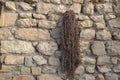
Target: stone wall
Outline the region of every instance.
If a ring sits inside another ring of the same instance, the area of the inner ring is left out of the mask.
[[[120,15],[119,17],[120,9],[120,4],[119,0],[32,0],[31,4],[17,0],[0,0],[3,1],[2,12],[0,18],[0,53],[2,54],[1,58],[2,66],[2,70],[0,70],[0,80],[66,80],[65,75],[61,73],[60,66],[60,62],[59,60],[61,53],[60,49],[61,41],[62,14],[67,10],[73,10],[76,14],[77,19],[79,24],[77,29],[80,29],[80,55],[81,63],[78,67],[75,72],[75,80],[120,80]]]

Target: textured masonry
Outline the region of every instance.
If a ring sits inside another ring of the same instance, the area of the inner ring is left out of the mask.
[[[120,80],[120,0],[1,0],[3,4],[1,8],[2,11],[0,17],[0,53],[3,56],[0,56],[0,60],[2,63],[2,68],[0,71],[0,80],[66,80],[65,74],[62,73],[60,69],[60,61],[59,59],[61,55],[61,51],[60,49],[61,45],[62,27],[62,14],[67,10],[72,10],[76,13],[76,17],[78,21],[78,28],[80,32],[80,42],[79,40],[80,48],[80,54],[81,64],[77,68],[75,72],[75,80]]]

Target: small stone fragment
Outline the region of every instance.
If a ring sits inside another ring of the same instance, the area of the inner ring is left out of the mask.
[[[92,27],[93,26],[93,22],[90,20],[85,20],[80,22],[81,26],[86,28],[87,27]]]
[[[93,54],[98,56],[103,55],[105,55],[106,54],[105,47],[104,43],[99,41],[95,41],[91,48],[92,48],[92,50]]]
[[[57,49],[57,44],[55,42],[51,41],[47,42],[40,42],[37,47],[37,50],[41,53],[46,55],[50,55],[54,54]]]
[[[84,29],[86,30],[82,30],[80,34],[80,38],[86,40],[90,40],[95,38],[95,30],[91,29]]]
[[[59,59],[54,57],[50,57],[48,61],[50,65],[57,66],[61,65],[60,64],[60,63]]]
[[[110,72],[111,70],[110,66],[104,65],[106,66],[97,66],[98,70],[102,73]]]
[[[20,2],[19,5],[24,11],[29,11],[34,9],[30,6],[30,4],[24,2]]]
[[[86,71],[90,73],[94,73],[95,71],[95,66],[94,65],[90,65],[86,67]]]
[[[41,56],[34,56],[33,59],[38,65],[42,65],[47,64],[47,60]]]
[[[110,64],[110,57],[108,56],[99,56],[97,59],[97,64],[99,65],[103,65]]]
[[[70,10],[72,10],[76,13],[79,14],[81,10],[81,5],[76,3],[72,5],[71,4]]]

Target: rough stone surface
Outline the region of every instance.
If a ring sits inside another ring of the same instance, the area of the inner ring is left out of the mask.
[[[49,64],[55,66],[59,66],[60,64],[60,63],[59,59],[54,57],[50,57],[49,60]]]
[[[37,64],[38,65],[42,65],[47,64],[47,60],[42,56],[34,56],[33,59]]]
[[[79,75],[84,73],[84,71],[85,71],[83,66],[81,65],[79,65],[76,70],[75,73],[75,74],[79,74]]]
[[[15,80],[34,80],[36,79],[32,76],[22,75],[20,76],[16,76],[12,79]]]
[[[79,14],[81,10],[81,5],[76,3],[77,4],[73,4],[70,8],[70,10],[73,10],[74,12]]]
[[[94,58],[88,57],[87,56],[82,58],[82,62],[88,64],[95,64],[96,62],[96,60]]]
[[[94,38],[95,38],[95,30],[91,29],[84,29],[86,30],[82,30],[80,34],[80,38],[86,40],[90,40]]]
[[[27,75],[31,73],[30,68],[28,67],[22,67],[21,70],[21,74]]]
[[[86,67],[86,71],[90,73],[94,73],[95,71],[95,66],[94,65],[90,65]]]
[[[24,56],[17,56],[13,55],[10,55],[6,56],[5,60],[5,64],[24,64]]]
[[[13,40],[11,41],[1,41],[1,53],[24,53],[29,54],[34,53],[35,50],[34,49],[32,46],[33,45],[29,42],[22,41],[18,40]]]
[[[38,40],[50,40],[50,35],[48,31],[49,30],[39,29],[32,28],[26,29],[27,28],[23,28],[21,29],[17,29],[15,33],[15,37],[20,39],[31,40],[33,41]]]
[[[104,55],[106,54],[105,47],[104,43],[99,41],[95,41],[92,46],[92,51],[94,55],[99,55],[97,56]]]
[[[113,12],[112,4],[111,3],[107,3],[101,4],[102,3],[96,5],[96,9],[98,13],[103,14]]]
[[[101,30],[103,31],[98,31],[96,34],[96,39],[101,40],[110,40],[111,39],[111,35],[109,31],[105,30]]]
[[[35,75],[40,75],[41,73],[41,68],[39,67],[32,67],[32,74]]]
[[[102,73],[110,72],[111,70],[110,66],[98,66],[98,70]]]
[[[89,15],[95,14],[94,13],[94,7],[93,3],[87,3],[83,8],[83,13]]]
[[[47,79],[52,80],[62,80],[59,76],[48,74],[44,74],[40,76],[38,76],[38,80],[49,80]]]
[[[119,19],[112,19],[108,21],[109,26],[112,28],[120,28],[120,26]]]
[[[0,40],[9,40],[13,39],[13,37],[9,29],[4,28],[0,28]]]
[[[25,66],[32,66],[34,64],[32,63],[33,61],[31,56],[25,56]]]
[[[54,54],[54,53],[57,49],[57,44],[55,42],[51,41],[47,42],[40,42],[37,47],[37,50],[41,53],[45,55],[50,55]]]
[[[120,46],[119,48],[120,42],[118,41],[111,41],[107,42],[107,43],[106,47],[107,45],[107,50],[109,55],[120,55]]]
[[[111,73],[106,73],[105,76],[105,80],[119,80],[117,74]]]
[[[113,69],[113,71],[119,73],[120,71],[120,64],[118,65],[116,65]]]
[[[29,11],[33,9],[28,3],[22,2],[18,5],[25,11]]]
[[[90,20],[87,20],[80,22],[80,25],[83,27],[92,27],[93,26],[93,22]]]
[[[12,74],[10,73],[0,73],[0,79],[3,80],[11,80],[12,78]]]
[[[56,26],[56,22],[52,21],[40,20],[38,26],[38,27],[43,28],[48,28],[49,29],[57,27]]]
[[[19,27],[28,27],[26,28],[31,27],[36,27],[37,26],[36,21],[35,19],[21,19],[17,21],[18,28]]]
[[[100,65],[110,64],[110,57],[108,56],[99,56],[97,60],[97,64]]]
[[[14,25],[18,15],[17,13],[11,13],[5,12],[1,14],[0,21],[0,27],[2,27],[13,26]],[[13,19],[13,17],[14,17],[14,18]]]
[[[56,68],[55,68],[52,66],[44,66],[42,70],[43,74],[44,73],[50,74],[51,72],[51,74],[56,73]]]

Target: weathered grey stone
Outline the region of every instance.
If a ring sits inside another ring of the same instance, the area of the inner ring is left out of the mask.
[[[105,29],[106,25],[105,27],[105,23],[99,22],[101,23],[98,22],[93,24],[95,25],[97,29]]]
[[[36,65],[42,65],[47,64],[47,60],[42,56],[33,56],[33,60],[38,64]]]
[[[60,28],[55,28],[57,29],[53,29],[50,33],[52,37],[53,38],[58,39],[56,38],[61,38],[62,34],[61,31],[63,30]]]
[[[99,55],[97,56],[104,55],[106,54],[105,47],[104,43],[99,41],[95,41],[92,46],[91,49],[92,47],[92,51],[94,55]]]
[[[20,13],[19,15],[21,18],[31,18],[32,17],[32,13],[28,13],[22,12],[24,13]],[[22,20],[24,21],[26,19]]]
[[[37,13],[44,14],[49,14],[47,13],[51,11],[51,7],[54,5],[48,4],[47,4],[40,2],[41,3],[37,3],[36,10]],[[43,6],[44,6],[44,7],[43,8]],[[53,11],[53,10],[52,9],[52,11]]]
[[[90,45],[91,44],[87,41],[80,40],[80,51],[83,52],[89,49]]]
[[[24,56],[19,56],[13,55],[10,55],[6,56],[5,60],[5,64],[24,64]]]
[[[56,68],[52,66],[44,66],[42,70],[43,73],[52,74],[52,73],[56,73]]]
[[[28,42],[17,40],[14,40],[10,41],[1,41],[1,53],[23,53],[30,54],[34,53],[35,50],[30,42]]]
[[[109,41],[108,43],[107,41],[106,47],[107,45],[107,49],[108,55],[120,55],[120,46],[119,48],[120,42],[118,41]]]
[[[105,74],[105,80],[119,80],[118,77],[118,75],[117,74],[108,72],[108,73]]]
[[[56,4],[60,4],[61,2],[61,0],[50,0],[52,3]]]
[[[116,65],[118,62],[118,58],[116,57],[112,57],[111,60],[112,63]]]
[[[40,76],[38,76],[38,80],[62,80],[59,76],[50,74],[43,74]]]
[[[53,6],[52,10],[53,10],[57,13],[65,13],[67,9],[68,8],[64,5],[56,5],[54,6]],[[73,7],[74,9],[74,6]],[[77,6],[77,8],[78,8],[78,7]]]
[[[5,5],[8,9],[16,11],[16,7],[15,2],[11,1],[7,1],[5,4]]]
[[[37,47],[37,50],[41,53],[46,55],[50,55],[54,54],[54,53],[57,49],[58,48],[56,43],[52,41],[47,41],[49,42],[40,42]]]
[[[0,73],[0,80],[11,80],[12,78],[12,73]]]
[[[112,28],[120,28],[120,24],[119,21],[120,21],[117,17],[117,19],[112,19],[108,21],[109,26]]]
[[[119,73],[120,71],[120,64],[115,66],[114,65],[113,70],[114,72]]]
[[[15,32],[15,37],[20,39],[27,40],[37,41],[40,40],[50,40],[50,35],[48,31],[48,30],[41,29],[29,28],[30,29],[26,28],[20,28],[22,29],[17,29]]]
[[[15,23],[18,16],[18,14],[16,13],[4,12],[1,14],[0,21],[0,27],[3,27],[14,26]]]
[[[96,62],[95,58],[87,57],[88,56],[84,57],[80,60],[84,63],[89,64],[95,64]]]
[[[81,28],[82,27],[86,27],[84,28],[88,27],[92,27],[93,26],[93,22],[90,20],[83,20],[85,21],[80,21]]]
[[[75,73],[76,74],[82,75],[85,71],[83,66],[81,65],[80,65],[76,68]]]
[[[21,73],[22,75],[26,75],[31,74],[30,68],[28,67],[21,67]]]
[[[101,40],[110,40],[111,38],[111,33],[109,31],[105,30],[100,30],[102,31],[98,31],[96,34],[96,39]]]
[[[104,22],[104,16],[102,15],[93,15],[89,17],[95,22]]]
[[[102,73],[110,72],[111,70],[110,66],[106,65],[104,66],[97,66],[98,70]]]
[[[34,9],[30,6],[30,4],[24,2],[20,2],[19,5],[24,11],[29,11]]]
[[[31,56],[25,56],[25,66],[32,66],[33,65],[33,61]]]
[[[52,29],[50,28],[55,28],[56,26],[56,22],[52,21],[42,20],[40,20],[38,26],[38,27],[43,28]]]
[[[80,38],[86,40],[90,40],[95,38],[95,30],[91,29],[84,29],[86,30],[82,30],[80,34]]]
[[[81,10],[81,5],[77,3],[76,3],[72,5],[71,4],[70,10],[72,10],[76,13],[79,14]]]
[[[50,12],[47,16],[48,20],[53,21],[57,21],[62,17],[57,14]]]
[[[102,3],[98,4],[97,3],[96,8],[97,12],[101,14],[104,14],[113,12],[112,4],[111,3],[107,3],[101,4]]]
[[[81,77],[83,77],[83,80],[95,80],[95,76],[89,74],[85,74]]]
[[[72,0],[61,0],[63,4],[72,4]]]
[[[115,30],[112,35],[114,36],[112,37],[116,40],[120,40],[120,30]]]
[[[99,56],[97,59],[97,65],[103,65],[110,64],[110,57],[108,56]]]
[[[59,66],[60,65],[60,61],[59,58],[51,57],[49,57],[49,61],[48,59],[49,64],[55,66]]]
[[[79,14],[78,19],[81,20],[89,20],[89,17],[88,16],[83,14]],[[81,21],[80,20],[80,22],[81,22]]]
[[[0,40],[9,40],[13,39],[13,37],[9,29],[5,28],[0,28]]]
[[[35,80],[35,78],[33,76],[29,75],[21,75],[17,76],[15,76],[14,75],[13,80]]]
[[[41,68],[39,67],[32,67],[32,74],[35,75],[40,75],[41,73]]]
[[[25,19],[21,19],[17,20],[17,26],[20,27],[36,27],[37,25],[37,21],[34,19],[27,18]]]
[[[89,2],[90,3],[86,3],[83,8],[83,13],[89,15],[93,15],[94,13],[94,7],[93,3]]]
[[[46,16],[44,15],[33,13],[33,17],[36,19],[46,19]]]
[[[90,73],[94,73],[95,71],[95,65],[90,65],[86,67],[86,71]]]

